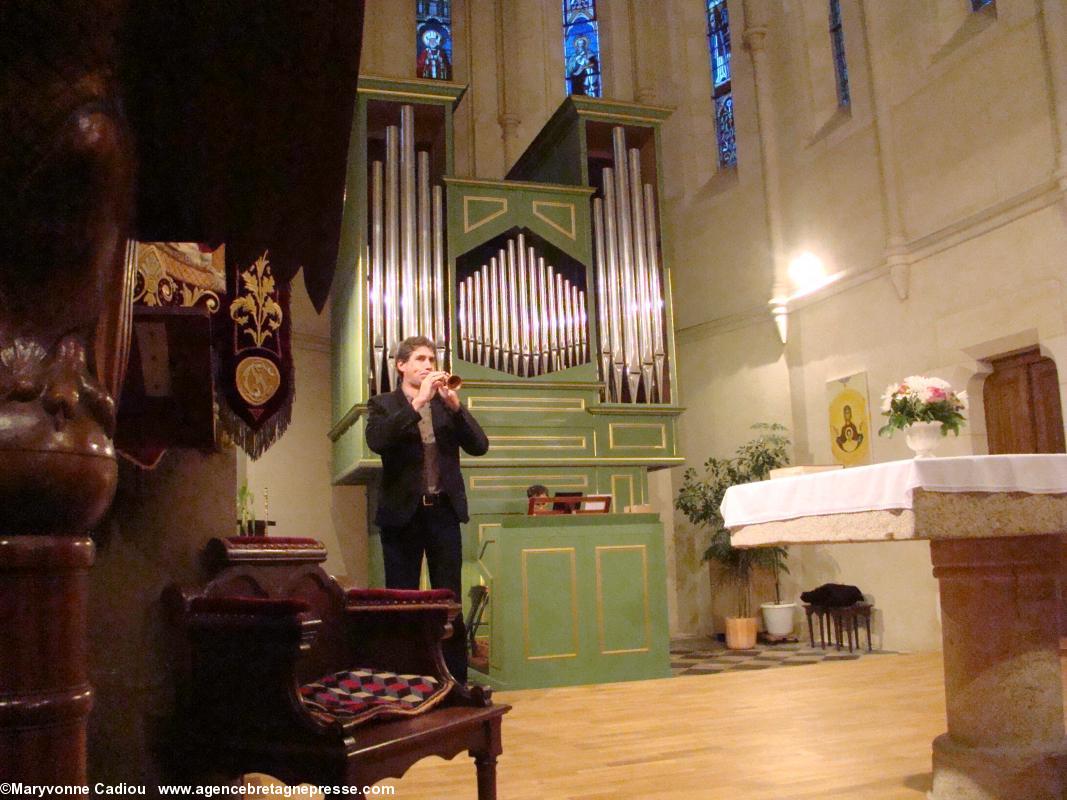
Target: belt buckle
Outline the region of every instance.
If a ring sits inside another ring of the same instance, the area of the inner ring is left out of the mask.
[[[421,498],[422,505],[425,507],[434,507],[437,503],[437,496],[435,495],[423,494]]]

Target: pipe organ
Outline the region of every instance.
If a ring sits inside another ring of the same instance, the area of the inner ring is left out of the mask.
[[[585,292],[549,265],[533,245],[527,245],[525,235],[520,233],[458,285],[458,354],[463,360],[521,377],[532,377],[575,366],[588,360],[589,346]]]
[[[653,185],[641,181],[640,151],[636,148],[626,149],[625,128],[617,125],[611,129],[615,167],[603,167],[601,174],[602,196],[593,199],[593,228],[599,303],[598,325],[600,346],[599,372],[607,388],[607,395],[615,402],[669,402],[669,388],[665,382],[666,357],[664,304],[658,254],[659,249]]]
[[[405,337],[421,333],[436,341],[438,364],[463,378],[461,397],[490,437],[489,454],[462,460],[472,521],[464,527],[464,584],[489,583],[491,603],[502,587],[493,587],[494,531],[514,515],[526,513],[526,486],[539,482],[556,491],[612,495],[612,512],[646,505],[650,498],[648,471],[682,464],[676,436],[677,406],[669,267],[660,220],[661,177],[659,128],[670,109],[576,96],[567,98],[502,181],[454,175],[453,113],[466,88],[450,82],[361,77],[350,149],[342,243],[332,296],[334,482],[375,484],[381,461],[364,443],[366,404],[372,395],[397,389],[396,348]],[[517,686],[528,679],[541,685],[595,678],[586,655],[565,656],[567,642],[545,645],[533,661],[515,653],[525,677],[508,678],[490,669],[489,682]],[[650,677],[662,668],[640,638],[646,627],[632,620],[611,634],[611,675]],[[627,547],[604,550],[604,558],[637,571],[623,583],[647,582],[662,569],[662,555],[641,556]],[[375,527],[371,524],[369,579],[376,586],[383,578]],[[524,641],[524,633],[511,631],[509,641]],[[493,638],[490,650],[508,645]]]
[[[431,184],[429,151],[416,149],[414,107],[406,104],[399,107],[399,124],[385,127],[385,159],[371,161],[369,188],[369,243],[366,250],[369,272],[367,317],[369,352],[369,387],[373,393],[395,389],[398,384],[394,358],[398,344],[407,336],[422,335],[432,338],[437,345],[438,363],[444,365],[447,347],[444,244],[443,187]]]

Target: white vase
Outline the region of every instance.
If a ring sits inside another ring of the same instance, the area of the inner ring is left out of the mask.
[[[914,451],[917,459],[934,457],[934,451],[940,444],[943,438],[942,433],[942,422],[919,422],[911,425],[905,430],[907,446]]]

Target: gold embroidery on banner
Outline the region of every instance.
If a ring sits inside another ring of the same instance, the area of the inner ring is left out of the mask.
[[[277,366],[267,359],[257,356],[249,356],[240,361],[235,370],[235,385],[242,398],[251,406],[261,406],[270,400],[279,389],[281,382],[281,376]]]
[[[242,333],[246,333],[254,340],[256,347],[262,347],[265,340],[281,328],[283,314],[281,307],[272,296],[275,291],[275,282],[270,270],[269,262],[265,252],[251,268],[241,274],[241,296],[234,299],[230,308],[230,316],[238,325]]]
[[[186,243],[137,243],[135,256],[136,272],[133,302],[150,307],[180,306],[191,307],[201,304],[213,313],[220,307],[219,295],[225,292],[224,272],[221,266],[223,247],[208,253],[201,253],[197,245]]]

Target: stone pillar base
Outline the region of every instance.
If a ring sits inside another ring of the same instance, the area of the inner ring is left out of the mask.
[[[1067,796],[1067,739],[1055,748],[998,748],[968,747],[953,740],[949,734],[942,734],[933,741],[933,785],[928,797],[932,800],[1061,800]]]

